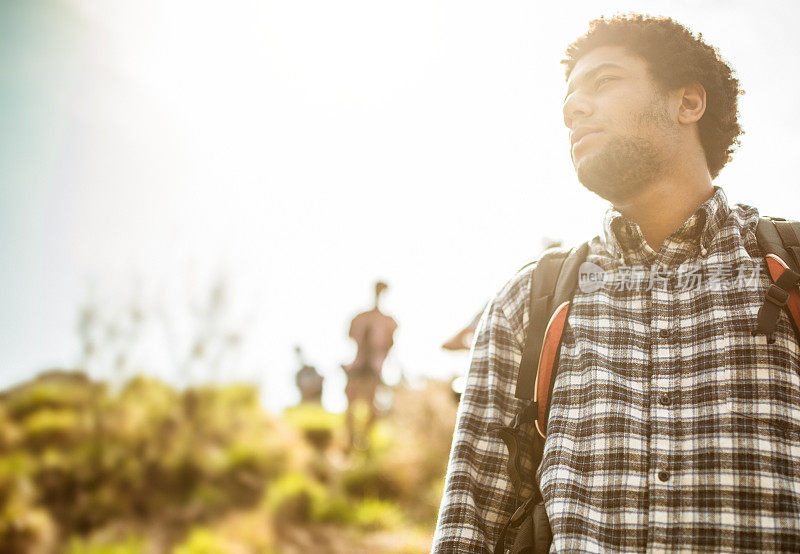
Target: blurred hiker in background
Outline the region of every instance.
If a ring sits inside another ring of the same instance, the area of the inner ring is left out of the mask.
[[[354,447],[359,440],[355,431],[355,405],[360,399],[366,403],[368,410],[368,417],[362,436],[364,443],[358,445],[363,448],[376,415],[375,396],[378,387],[382,382],[382,367],[385,359],[393,344],[393,335],[398,325],[393,318],[381,312],[379,308],[380,295],[389,287],[383,282],[377,282],[375,286],[375,306],[370,310],[359,314],[352,320],[348,336],[357,343],[357,353],[354,361],[349,364],[343,364],[342,367],[347,375],[347,382],[345,390],[348,402],[346,417],[350,448]]]
[[[315,367],[306,363],[300,346],[296,346],[295,351],[300,368],[296,374],[296,384],[301,394],[301,398],[300,403],[315,403],[320,404],[322,394],[324,377],[319,374]]]

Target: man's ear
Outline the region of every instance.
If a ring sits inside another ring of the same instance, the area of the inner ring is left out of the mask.
[[[706,92],[703,86],[698,82],[696,82],[688,86],[679,89],[681,93],[681,103],[678,110],[678,122],[684,124],[690,124],[698,122],[704,113],[706,108]]]

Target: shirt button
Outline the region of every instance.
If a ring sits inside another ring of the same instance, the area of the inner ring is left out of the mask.
[[[671,399],[669,395],[667,394],[663,394],[659,397],[659,401],[661,405],[666,406],[670,406],[671,404]]]
[[[668,481],[670,477],[670,473],[666,470],[662,470],[658,472],[658,479],[663,482],[664,482]]]
[[[670,330],[666,328],[663,328],[659,330],[659,337],[664,338],[664,339],[669,338],[671,334]]]

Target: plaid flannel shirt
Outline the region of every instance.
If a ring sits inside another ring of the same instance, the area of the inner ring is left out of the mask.
[[[800,348],[788,315],[782,313],[774,343],[751,334],[770,279],[755,236],[758,210],[741,204],[730,207],[720,188],[655,252],[647,245],[639,227],[611,207],[605,216],[603,234],[591,240],[588,260],[606,271],[606,282],[595,292],[576,291],[568,317],[554,389],[543,463],[537,472],[554,536],[551,552],[707,552],[800,551]],[[516,505],[505,467],[507,453],[500,438],[486,428],[493,423],[508,424],[524,403],[513,396],[528,320],[531,267],[516,275],[487,307],[475,337],[465,393],[462,398],[432,552],[491,552],[500,529]],[[646,267],[645,286],[617,286],[635,265]],[[703,279],[691,288],[680,282],[694,263]],[[535,472],[529,463],[525,471],[527,495]],[[711,277],[721,275],[728,281],[715,285]]]

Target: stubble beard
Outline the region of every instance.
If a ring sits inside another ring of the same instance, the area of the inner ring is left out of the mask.
[[[612,203],[630,198],[648,185],[654,182],[663,171],[663,165],[658,151],[652,141],[643,138],[613,137],[602,151],[586,160],[576,168],[578,180],[589,190]]]
[[[613,203],[621,202],[631,198],[637,193],[656,181],[665,171],[665,160],[667,153],[658,148],[656,143],[650,136],[655,134],[668,135],[675,129],[675,124],[670,120],[663,97],[656,95],[652,100],[650,108],[634,115],[631,128],[640,130],[636,134],[612,137],[602,150],[595,155],[591,156],[576,168],[578,179],[588,190]]]

